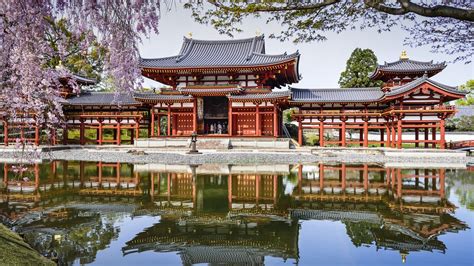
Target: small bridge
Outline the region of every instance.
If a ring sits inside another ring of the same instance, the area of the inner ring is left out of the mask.
[[[462,141],[450,142],[448,147],[451,149],[459,150],[464,151],[468,151],[470,155],[474,150],[474,140],[465,140],[467,141]]]

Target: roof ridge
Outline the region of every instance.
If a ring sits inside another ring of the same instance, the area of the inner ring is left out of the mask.
[[[264,40],[264,34],[256,36],[247,38],[237,39],[216,40],[209,40],[199,39],[189,38],[184,36],[184,40],[187,41],[193,41],[196,43],[230,43],[243,42],[247,42],[260,39]]]
[[[195,40],[191,39],[188,46],[187,47],[186,52],[185,50],[184,54],[179,55],[176,59],[176,62],[180,62],[181,61],[188,56],[192,49],[194,45],[194,41]]]
[[[305,90],[330,91],[334,90],[341,91],[359,90],[381,90],[381,88],[379,87],[370,87],[352,88],[298,88],[290,87],[289,86],[290,90],[296,89],[297,90]]]

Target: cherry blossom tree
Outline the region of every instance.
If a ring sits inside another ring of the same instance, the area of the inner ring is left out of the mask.
[[[148,36],[152,33],[158,33],[160,1],[145,0],[0,0],[0,97],[3,114],[13,121],[21,122],[32,128],[38,126],[51,132],[62,125],[63,117],[60,94],[60,81],[72,75],[66,68],[51,66],[51,57],[59,58],[59,62],[66,60],[68,55],[68,42],[71,38],[59,32],[55,39],[54,49],[44,34],[51,31],[52,21],[65,20],[68,26],[68,33],[76,36],[80,52],[87,53],[92,44],[98,44],[106,48],[107,52],[103,62],[104,75],[111,77],[117,92],[130,92],[141,86],[142,79],[138,65],[139,61],[138,45],[142,36]],[[73,79],[67,79],[69,85],[78,93],[79,88]],[[22,141],[18,145],[25,145]]]

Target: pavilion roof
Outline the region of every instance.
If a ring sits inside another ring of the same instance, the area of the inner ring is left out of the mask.
[[[309,89],[297,88],[289,87],[292,94],[292,98],[291,101],[296,102],[340,103],[348,103],[371,102],[376,102],[380,100],[384,97],[384,94],[379,87],[363,88],[339,88]]]
[[[149,59],[141,58],[140,63],[140,68],[169,68],[173,69],[180,68],[221,67],[234,67],[257,66],[267,65],[280,63],[297,59],[300,56],[298,52],[291,54],[285,54],[269,55],[265,53],[265,43],[264,36],[260,35],[252,38],[229,40],[199,40],[185,37],[180,51],[178,55],[161,58],[151,58]]]
[[[414,75],[421,76],[426,72],[429,76],[433,76],[443,70],[446,66],[446,62],[434,63],[431,61],[426,62],[411,60],[405,57],[394,62],[388,63],[386,62],[382,65],[378,65],[374,72],[370,76],[370,78],[375,80],[379,79],[383,79],[385,74],[394,75],[410,74]]]
[[[467,92],[461,91],[454,87],[448,86],[438,82],[432,80],[428,78],[428,75],[424,75],[424,76],[413,81],[400,86],[394,87],[393,87],[390,92],[385,93],[386,96],[393,96],[405,93],[415,88],[424,83],[428,83],[448,93],[450,93],[463,96],[467,94]]]
[[[141,105],[141,103],[135,100],[132,94],[123,93],[105,92],[96,92],[84,91],[78,95],[75,95],[69,98],[65,99],[64,105],[76,106],[91,105],[97,105],[101,106],[112,105],[120,105],[124,106],[129,105]]]
[[[211,86],[213,85],[199,86],[200,85],[193,86],[189,86],[181,88],[178,89],[178,91],[185,95],[206,96],[223,96],[231,94],[237,94],[241,93],[245,90],[237,84],[229,84],[227,85],[219,85]]]

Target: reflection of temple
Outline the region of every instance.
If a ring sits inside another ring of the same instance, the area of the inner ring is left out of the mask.
[[[201,165],[197,166],[148,164],[142,165],[72,162],[55,162],[50,164],[34,165],[25,168],[22,174],[14,173],[15,166],[6,164],[1,168],[4,179],[0,195],[1,200],[0,213],[11,221],[29,217],[22,220],[24,224],[41,223],[46,228],[55,220],[79,219],[71,209],[97,213],[112,209],[137,216],[144,215],[161,215],[161,221],[129,240],[123,250],[124,254],[148,250],[180,252],[183,263],[217,263],[232,262],[262,263],[266,255],[298,260],[299,220],[326,220],[339,221],[345,224],[348,235],[355,246],[374,246],[378,249],[399,250],[404,259],[412,251],[446,251],[446,245],[436,237],[446,232],[455,232],[466,229],[466,225],[451,215],[455,208],[446,198],[445,180],[446,174],[444,168],[424,169],[406,169],[376,165],[322,164],[287,166],[289,165]],[[31,213],[40,210],[52,219],[31,220]]]

